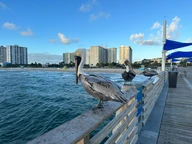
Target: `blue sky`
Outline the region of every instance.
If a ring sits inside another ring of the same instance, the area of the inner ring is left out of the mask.
[[[62,61],[62,53],[67,52],[73,52],[79,48],[85,48],[89,50],[90,46],[101,45],[108,48],[115,47],[119,50],[119,46],[124,45],[128,45],[132,47],[133,51],[133,61],[141,60],[145,58],[152,58],[161,57],[162,45],[162,29],[164,17],[167,21],[167,38],[170,39],[182,42],[192,42],[192,17],[191,10],[192,0],[163,0],[159,1],[149,0],[53,0],[55,1],[33,0],[29,1],[25,0],[0,0],[0,45],[4,46],[17,44],[18,45],[28,47],[29,63],[36,62],[46,63],[44,62],[56,63]],[[185,48],[174,50],[191,51],[192,47],[190,46]]]

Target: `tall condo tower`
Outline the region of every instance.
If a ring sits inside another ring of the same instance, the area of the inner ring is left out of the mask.
[[[26,47],[22,47],[17,45],[8,45],[6,49],[6,58],[7,62],[11,63],[12,64],[28,64],[28,54],[27,49]]]
[[[6,47],[2,46],[0,46],[0,63],[2,63],[6,61]]]
[[[116,64],[117,60],[117,48],[108,48],[108,63],[110,63],[115,62]]]
[[[91,46],[90,49],[90,63],[92,66],[96,66],[97,64],[98,63],[102,63],[100,62],[104,63],[107,63],[108,59],[108,52],[106,48],[99,46]]]
[[[90,67],[90,49],[86,49],[86,60],[85,64],[89,65]]]
[[[129,46],[120,46],[119,49],[120,50],[119,53],[119,63],[122,63],[120,64],[124,63],[124,62],[127,58],[132,64],[132,48]]]
[[[72,53],[63,53],[63,60],[65,64],[70,64],[68,63],[74,62],[74,54]]]

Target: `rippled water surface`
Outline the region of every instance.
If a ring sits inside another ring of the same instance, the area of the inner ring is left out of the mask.
[[[20,144],[25,143],[30,140],[50,130],[79,115],[93,107],[97,102],[97,100],[85,92],[80,83],[77,86],[75,83],[75,72],[61,72],[39,71],[2,71],[1,69],[0,74],[0,144]],[[124,83],[123,82],[120,74],[116,73],[96,73],[120,84]]]
[[[86,111],[93,107],[97,102],[97,100],[93,98],[84,91],[81,84],[77,85],[75,83],[75,73],[63,72],[56,72],[34,71],[0,71],[0,143],[16,143],[20,144],[25,143],[30,140],[52,129]],[[101,74],[104,76],[113,79],[120,78],[120,74]]]

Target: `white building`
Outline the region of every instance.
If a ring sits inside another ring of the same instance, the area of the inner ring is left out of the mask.
[[[116,63],[117,61],[117,48],[108,48],[108,63],[112,63],[112,62]]]
[[[90,49],[87,49],[86,52],[86,60],[85,64],[89,65],[90,67]]]
[[[17,45],[9,45],[8,47],[7,45],[6,52],[6,61],[12,64],[28,64],[28,54],[27,49],[26,47],[22,47]]]
[[[90,49],[90,63],[92,66],[96,66],[98,64],[96,63],[101,63],[101,62],[105,64],[105,62],[106,64],[108,60],[108,56],[107,52],[108,52],[106,48],[99,46],[91,46]]]
[[[119,49],[120,49],[119,56],[119,63],[122,63],[120,64],[124,63],[124,62],[127,58],[132,64],[132,50],[130,46],[120,46]]]
[[[63,53],[63,60],[65,64],[70,64],[68,63],[74,62],[74,53]]]

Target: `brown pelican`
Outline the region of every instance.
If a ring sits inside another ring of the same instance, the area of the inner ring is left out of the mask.
[[[143,74],[145,76],[150,77],[150,78],[155,75],[159,75],[158,74],[155,70],[151,70],[147,69],[140,74]]]
[[[115,101],[123,103],[126,103],[129,98],[128,99],[127,93],[129,92],[125,92],[121,91],[121,87],[116,84],[113,82],[100,76],[92,74],[87,74],[83,72],[83,68],[85,61],[85,49],[79,49],[74,52],[75,61],[76,75],[76,84],[78,84],[78,79],[79,79],[86,92],[88,93],[99,100],[99,101],[96,107],[93,108],[102,107],[102,102],[105,101]]]
[[[125,60],[124,65],[126,69],[122,74],[123,79],[126,81],[132,81],[133,79],[136,75],[136,74],[131,65],[129,61],[127,60]]]

